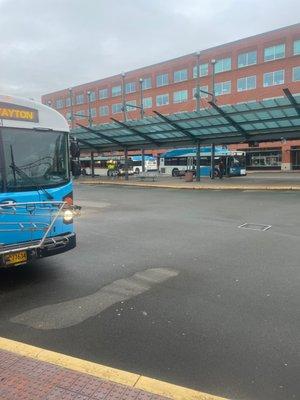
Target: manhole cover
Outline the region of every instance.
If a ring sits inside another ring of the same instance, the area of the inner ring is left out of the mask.
[[[245,223],[237,227],[239,228],[255,230],[261,231],[265,231],[271,228],[271,225],[256,224],[250,223]]]

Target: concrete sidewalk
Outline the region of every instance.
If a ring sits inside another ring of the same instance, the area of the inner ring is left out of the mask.
[[[184,178],[176,178],[161,176],[154,182],[150,180],[142,181],[136,176],[130,176],[128,182],[123,178],[110,178],[101,176],[92,178],[90,177],[81,177],[75,182],[82,184],[103,185],[118,185],[139,187],[148,188],[188,189],[195,190],[300,190],[300,173],[273,173],[252,173],[244,177],[234,177],[219,179],[212,180],[206,177],[201,178],[201,182],[185,182]]]

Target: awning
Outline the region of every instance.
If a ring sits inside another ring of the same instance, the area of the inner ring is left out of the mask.
[[[292,95],[289,89],[283,89],[285,97],[256,102],[251,102],[233,105],[220,106],[210,101],[211,107],[196,112],[184,112],[167,115],[163,115],[157,111],[153,111],[154,115],[143,119],[121,122],[114,119],[112,123],[96,125],[89,127],[82,126],[72,130],[72,135],[76,137],[82,149],[98,151],[123,150],[127,148],[129,150],[152,149],[189,146],[198,143],[205,145],[213,143],[218,144],[229,144],[245,142],[259,142],[294,139],[300,139],[300,95]]]

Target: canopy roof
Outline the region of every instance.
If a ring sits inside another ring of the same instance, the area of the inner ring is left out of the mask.
[[[285,97],[241,104],[221,106],[209,101],[211,108],[204,109],[199,112],[184,112],[168,115],[163,115],[156,111],[152,112],[156,115],[144,119],[121,122],[111,118],[114,122],[107,124],[95,125],[91,127],[81,126],[71,131],[78,140],[82,149],[102,151],[129,149],[135,150],[154,148],[179,147],[193,145],[199,141],[203,145],[212,143],[219,144],[228,144],[244,142],[275,141],[275,140],[300,138],[300,95],[292,95],[288,89],[283,89]]]

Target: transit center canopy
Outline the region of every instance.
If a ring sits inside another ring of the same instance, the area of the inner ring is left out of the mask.
[[[245,142],[252,142],[271,141],[289,139],[300,139],[300,95],[292,95],[289,89],[283,89],[285,97],[233,105],[220,106],[210,101],[211,108],[202,109],[198,112],[184,112],[168,115],[163,115],[157,111],[153,111],[154,115],[138,120],[133,120],[121,122],[113,119],[114,123],[95,125],[88,127],[81,126],[72,130],[72,134],[77,138],[82,149],[100,151],[132,149],[131,150],[189,146],[199,142],[202,146],[213,143],[218,144],[229,144]]]

